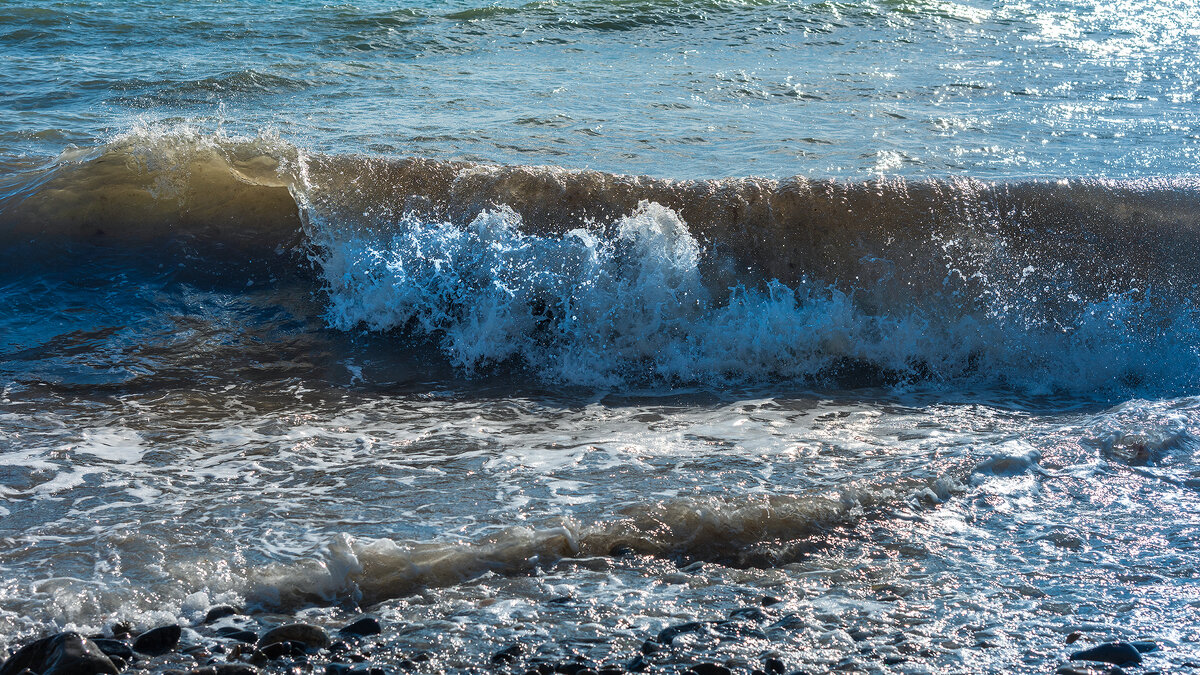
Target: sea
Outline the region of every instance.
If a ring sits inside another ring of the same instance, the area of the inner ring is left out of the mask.
[[[357,0],[353,2],[0,0],[0,651],[61,630],[98,634],[176,623],[194,641],[209,607],[228,603],[261,626],[300,621],[334,630],[365,613],[385,626],[371,658],[388,672],[505,671],[510,655],[676,674],[702,661],[743,674],[767,667],[807,673],[1050,673],[1080,648],[1113,641],[1153,641],[1143,672],[1193,672],[1200,660],[1200,9],[1198,0]]]

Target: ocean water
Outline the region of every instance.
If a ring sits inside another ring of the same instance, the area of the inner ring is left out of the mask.
[[[1200,3],[1132,1],[734,0],[601,0],[517,2],[64,2],[0,1],[0,627],[0,649],[55,631],[196,622],[215,603],[233,603],[263,624],[300,620],[334,628],[367,611],[387,626],[374,660],[387,669],[422,651],[419,673],[491,668],[495,651],[519,643],[529,654],[626,665],[664,628],[701,621],[644,659],[649,672],[679,672],[701,660],[748,672],[769,656],[808,673],[1048,673],[1078,648],[1110,640],[1154,640],[1146,671],[1183,672],[1200,658],[1200,146]]]

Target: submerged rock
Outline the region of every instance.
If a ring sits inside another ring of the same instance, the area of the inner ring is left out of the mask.
[[[159,627],[146,631],[134,639],[132,647],[134,651],[152,656],[156,656],[167,653],[175,648],[179,641],[182,631],[181,626],[173,624]]]
[[[270,630],[263,634],[258,641],[260,648],[273,643],[290,641],[302,643],[310,648],[322,649],[329,645],[329,636],[323,628],[308,624],[297,623],[284,625]]]
[[[132,646],[126,641],[116,639],[98,638],[92,640],[108,657],[119,657],[129,662],[134,657]]]
[[[732,671],[728,668],[717,664],[707,663],[702,663],[691,666],[687,672],[696,675],[732,675]]]
[[[491,658],[492,663],[508,663],[513,661],[524,652],[524,648],[519,644],[515,644],[511,646],[495,653]]]
[[[1141,652],[1132,644],[1125,642],[1115,642],[1102,644],[1092,648],[1071,654],[1070,661],[1094,661],[1118,665],[1137,664],[1142,661]]]
[[[359,636],[377,635],[381,633],[382,629],[379,620],[373,617],[364,617],[342,628],[339,632],[340,635]]]
[[[229,605],[219,605],[209,609],[204,619],[203,623],[208,624],[223,618],[239,614],[239,610]]]
[[[674,638],[685,633],[695,633],[703,630],[705,624],[698,622],[689,622],[686,623],[668,627],[659,632],[655,639],[659,643],[665,645],[670,645]]]
[[[27,670],[44,675],[115,675],[119,672],[116,666],[95,643],[76,632],[64,632],[27,644],[16,652],[0,666],[0,675],[17,675]]]

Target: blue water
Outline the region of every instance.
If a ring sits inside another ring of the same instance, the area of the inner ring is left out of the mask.
[[[627,665],[665,626],[712,621],[645,658],[650,672],[680,672],[702,660],[748,673],[772,657],[805,672],[922,673],[1049,672],[1080,648],[1111,640],[1155,640],[1146,672],[1175,672],[1200,659],[1200,568],[1194,515],[1200,507],[1200,179],[1197,175],[1200,6],[1196,2],[822,2],[635,0],[488,4],[460,2],[0,2],[0,649],[65,628],[111,635],[114,624],[187,623],[186,642],[218,639],[197,622],[214,603],[237,604],[253,630],[296,619],[335,629],[360,612],[376,613],[388,627],[369,659],[385,669],[422,650],[418,673],[492,667],[491,654],[516,642],[547,658]],[[145,664],[150,673],[202,664],[179,655]],[[777,596],[761,621],[733,613]]]

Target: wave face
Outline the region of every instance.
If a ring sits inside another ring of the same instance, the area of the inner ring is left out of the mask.
[[[1191,391],[1199,372],[1196,251],[1200,187],[1192,181],[1085,181],[986,183],[975,181],[843,183],[829,181],[745,179],[674,181],[555,168],[314,155],[274,139],[234,140],[176,131],[143,130],[13,179],[5,186],[0,219],[7,240],[114,242],[119,246],[176,238],[221,254],[302,251],[317,264],[330,327],[434,340],[452,363],[470,375],[517,367],[550,381],[597,386],[642,382],[685,384],[775,381],[830,381],[849,386],[914,383],[998,385],[1036,392]]]

